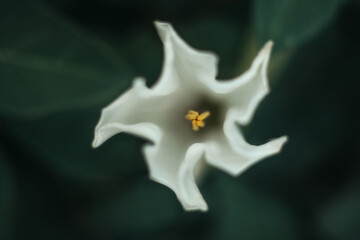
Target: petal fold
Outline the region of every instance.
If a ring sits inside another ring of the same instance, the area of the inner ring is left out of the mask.
[[[196,165],[199,161],[203,154],[204,150],[203,144],[195,144],[189,147],[186,143],[181,143],[175,136],[171,136],[164,133],[162,139],[154,144],[146,144],[143,149],[144,154],[147,162],[150,174],[150,178],[155,181],[163,184],[173,190],[185,210],[189,211],[194,210],[206,211],[208,208],[195,182],[194,171]]]
[[[218,57],[214,53],[205,51],[196,50],[185,42],[175,31],[170,23],[165,22],[155,21],[154,24],[164,45],[165,54],[165,58],[162,75],[167,75],[165,74],[166,69],[172,69],[172,71],[176,72],[178,81],[180,81],[180,87],[187,87],[188,89],[192,89],[196,88],[200,89],[204,86],[200,79],[215,79],[217,72]],[[154,87],[161,89],[166,82],[162,77],[159,83]]]
[[[246,142],[237,126],[235,121],[236,113],[231,111],[228,112],[224,125],[224,134],[217,134],[215,140],[206,143],[206,151],[205,155],[206,159],[210,164],[227,172],[232,175],[237,176],[254,164],[267,157],[271,156],[280,152],[283,146],[288,140],[287,135],[270,141],[262,145],[258,146],[251,145]]]
[[[247,71],[243,74],[233,79],[227,80],[223,80],[205,81],[204,83],[218,98],[222,98],[229,110],[231,108],[236,109],[237,113],[237,121],[244,125],[249,123],[258,105],[261,101],[269,92],[267,73],[268,64],[271,51],[273,45],[272,41],[268,41],[260,51]]]
[[[207,211],[208,207],[199,190],[196,183],[195,176],[195,168],[199,161],[203,157],[204,151],[204,144],[197,143],[190,146],[187,151],[183,163],[182,163],[179,171],[178,180],[180,191],[181,192],[180,199],[185,210],[194,210]]]
[[[146,87],[145,80],[141,78],[138,78],[134,80],[132,88],[131,88],[102,110],[101,117],[95,129],[95,136],[92,145],[94,148],[99,146],[108,139],[117,133],[124,132],[130,133],[147,139],[154,142],[160,138],[160,132],[158,128],[154,123],[157,119],[151,116],[156,116],[156,112],[154,111],[155,114],[149,114],[153,106],[156,106],[162,99],[154,94],[151,90]]]

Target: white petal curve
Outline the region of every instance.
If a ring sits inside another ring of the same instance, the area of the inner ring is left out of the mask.
[[[280,152],[283,146],[287,141],[287,137],[285,136],[272,140],[262,145],[258,146],[251,145],[246,142],[236,125],[235,116],[230,110],[224,124],[224,135],[218,134],[215,140],[206,143],[205,158],[210,164],[227,172],[232,175],[237,176],[254,164],[267,157],[271,156]]]
[[[195,168],[200,159],[204,153],[204,144],[200,143],[195,143],[189,147],[186,153],[185,158],[179,170],[178,181],[179,186],[181,194],[180,199],[185,210],[194,210],[207,211],[208,207],[199,190],[196,183],[195,178]]]
[[[203,86],[201,79],[215,79],[217,72],[218,57],[214,53],[205,51],[196,50],[185,42],[175,31],[170,23],[165,22],[155,21],[154,24],[164,45],[165,55],[165,59],[163,69],[163,73],[168,68],[176,71],[180,84],[186,86],[191,89],[197,88],[201,89]],[[162,88],[162,84],[166,82],[159,81],[155,88]]]
[[[171,41],[171,36],[170,31],[167,31],[168,26],[159,22],[154,22],[157,29],[161,39],[163,43],[164,59],[161,73],[159,78],[155,85],[151,88],[156,92],[160,94],[167,94],[175,90],[178,85],[180,84],[176,69],[174,64],[175,58],[174,45],[172,39]]]
[[[273,45],[272,41],[268,41],[260,51],[247,71],[243,74],[231,80],[213,81],[204,81],[204,84],[216,95],[221,96],[228,107],[237,109],[237,121],[244,125],[249,123],[258,105],[264,97],[268,94],[269,90],[267,75],[267,71],[271,50]]]
[[[102,110],[101,118],[95,129],[95,135],[92,146],[95,148],[99,146],[109,138],[116,134],[124,131],[147,139],[151,141],[155,141],[161,136],[158,128],[154,123],[157,119],[147,112],[152,111],[149,106],[156,106],[157,101],[158,102],[163,100],[157,96],[149,89],[145,86],[145,80],[141,78],[135,79],[131,88]]]
[[[161,133],[159,129],[155,124],[149,123],[142,123],[130,125],[128,125],[117,123],[112,123],[99,127],[95,134],[95,138],[94,138],[92,146],[95,148],[99,146],[107,140],[116,134],[123,132],[129,133],[134,135],[151,141],[154,142],[158,141],[159,138],[161,138]]]
[[[157,142],[153,144],[146,144],[143,149],[146,161],[148,165],[150,178],[154,181],[161,183],[173,190],[185,210],[195,210],[206,211],[208,208],[196,184],[194,176],[194,168],[202,156],[204,150],[202,144],[195,144],[189,147],[188,143],[183,143],[173,135],[169,135],[166,133],[162,133],[163,137]]]

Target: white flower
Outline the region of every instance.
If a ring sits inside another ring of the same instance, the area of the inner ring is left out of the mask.
[[[271,50],[273,43],[269,42],[264,46],[256,57],[251,66],[244,74],[231,80],[223,81],[216,81],[218,57],[212,53],[200,51],[193,48],[180,38],[169,23],[161,22],[154,22],[164,46],[165,56],[161,75],[158,81],[153,87],[149,88],[145,85],[145,80],[141,78],[135,78],[132,87],[103,110],[100,121],[96,127],[93,147],[97,147],[114,135],[121,132],[126,132],[147,139],[152,142],[145,145],[143,151],[150,173],[150,178],[171,188],[175,193],[185,210],[197,210],[206,211],[208,208],[195,182],[194,169],[199,160],[204,157],[207,163],[221,169],[235,177],[257,162],[280,151],[283,145],[288,140],[285,136],[272,140],[260,146],[254,146],[247,143],[244,139],[238,128],[237,124],[244,125],[250,121],[258,104],[269,91],[266,73]],[[201,113],[206,112],[200,118],[195,111]]]

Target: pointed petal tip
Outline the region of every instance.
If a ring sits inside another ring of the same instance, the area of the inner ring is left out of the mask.
[[[95,136],[91,145],[93,147],[91,148],[96,148],[100,146],[101,144],[98,138]]]
[[[163,43],[165,43],[167,38],[168,38],[173,30],[172,25],[168,22],[161,21],[157,20],[155,20],[154,23],[154,25]]]
[[[273,47],[274,43],[273,40],[269,40],[264,44],[269,46],[272,47]]]
[[[284,136],[280,137],[271,141],[272,143],[272,148],[276,149],[276,152],[279,153],[282,149],[283,145],[288,142],[288,136]]]
[[[201,203],[199,202],[198,204],[190,205],[186,205],[188,206],[183,205],[183,209],[188,212],[193,211],[197,211],[204,212],[202,213],[208,212],[208,206],[205,202]]]
[[[272,40],[268,40],[270,41],[267,41],[264,45],[262,49],[262,51],[268,53],[266,54],[270,54],[270,53],[274,45],[274,42]]]
[[[160,31],[164,31],[164,30],[172,27],[171,23],[165,21],[155,20],[154,19],[153,23],[157,30]]]
[[[154,20],[153,23],[155,26],[163,26],[170,25],[170,23],[165,21],[158,20]]]
[[[285,144],[288,140],[289,139],[288,136],[285,135],[279,138],[280,141],[281,139],[282,144]]]
[[[94,140],[91,145],[91,147],[95,149],[96,148],[99,146],[96,142],[96,140]]]
[[[176,190],[175,192],[175,189],[173,185],[169,184],[169,182],[165,181],[164,180],[159,178],[153,173],[149,167],[148,166],[149,172],[149,179],[153,181],[164,185],[168,187],[174,191],[176,195],[184,210],[188,212],[193,211],[197,211],[204,212],[204,213],[208,211],[208,206],[206,202],[201,198],[190,202],[185,200],[181,194],[180,196]],[[146,144],[143,148],[143,151],[144,153]]]

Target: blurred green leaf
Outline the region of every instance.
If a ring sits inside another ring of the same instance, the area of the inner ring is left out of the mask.
[[[124,57],[136,70],[138,75],[143,76],[146,80],[148,86],[151,86],[159,77],[162,66],[162,61],[163,55],[162,44],[160,39],[157,34],[156,30],[151,21],[144,27],[138,27],[136,31],[131,32],[125,35],[120,35],[116,37],[112,36],[106,36],[106,38],[118,51],[122,53]]]
[[[332,199],[322,206],[321,210],[318,215],[319,225],[321,232],[329,239],[340,240],[344,239],[349,240],[356,240],[360,239],[360,230],[359,226],[360,220],[360,192],[358,184],[354,184],[349,188],[338,193]]]
[[[333,157],[341,152],[344,158],[352,153],[343,151],[344,146],[350,146],[357,141],[356,136],[352,132],[354,122],[352,105],[355,99],[358,83],[354,78],[357,74],[357,59],[360,53],[360,49],[352,31],[348,39],[342,35],[343,25],[338,24],[328,29],[310,43],[299,48],[292,57],[276,85],[272,88],[270,93],[260,105],[245,135],[248,140],[255,144],[261,144],[267,139],[285,134],[289,136],[289,142],[285,145],[282,153],[260,163],[256,166],[256,170],[260,170],[253,180],[259,179],[263,185],[271,182],[266,180],[278,181],[279,186],[283,185],[284,177],[288,182],[293,181],[297,183],[302,179],[307,182],[306,178],[315,169],[325,169]]]
[[[174,193],[166,187],[154,182],[147,178],[142,178],[135,183],[129,186],[127,190],[119,193],[112,192],[106,196],[99,196],[95,204],[90,218],[94,228],[99,228],[111,235],[119,236],[141,236],[145,239],[150,235],[175,224],[179,217],[186,214],[177,200]]]
[[[55,12],[36,1],[26,0],[14,0],[0,3],[0,79],[0,113],[24,117],[32,117],[47,114],[61,110],[94,105],[98,106],[108,102],[129,85],[130,77],[130,68],[114,52],[108,45],[93,36],[87,35],[70,22],[64,20]]]
[[[253,8],[255,29],[261,43],[271,39],[280,47],[295,47],[310,39],[320,33],[324,28],[328,26],[335,16],[342,2],[347,0],[319,0],[315,1],[309,0],[255,0]]]
[[[249,240],[256,239],[270,239],[283,240],[300,239],[299,232],[297,228],[297,222],[291,210],[282,202],[268,195],[261,195],[248,189],[245,185],[239,184],[239,180],[223,174],[218,176],[216,191],[219,197],[216,208],[218,212],[217,220],[220,225],[215,231],[214,239],[245,239]]]
[[[80,234],[79,217],[78,197],[75,192],[68,191],[72,188],[68,186],[67,192],[55,182],[53,178],[47,174],[32,168],[25,169],[28,172],[23,172],[24,166],[20,166],[22,175],[18,177],[19,189],[17,196],[18,200],[16,203],[16,221],[14,225],[13,237],[8,239],[26,239],[30,238],[60,240],[65,239],[74,240],[89,239]]]
[[[94,182],[121,182],[121,179],[136,174],[147,175],[145,163],[141,154],[140,147],[141,140],[126,134],[120,134],[112,138],[100,147],[96,149],[91,148],[91,143],[93,138],[94,128],[99,117],[98,111],[71,111],[51,115],[37,120],[29,121],[12,121],[6,122],[7,130],[17,139],[14,147],[18,148],[23,153],[25,158],[32,157],[38,162],[45,166],[52,172],[59,176],[81,181],[89,183]]]

